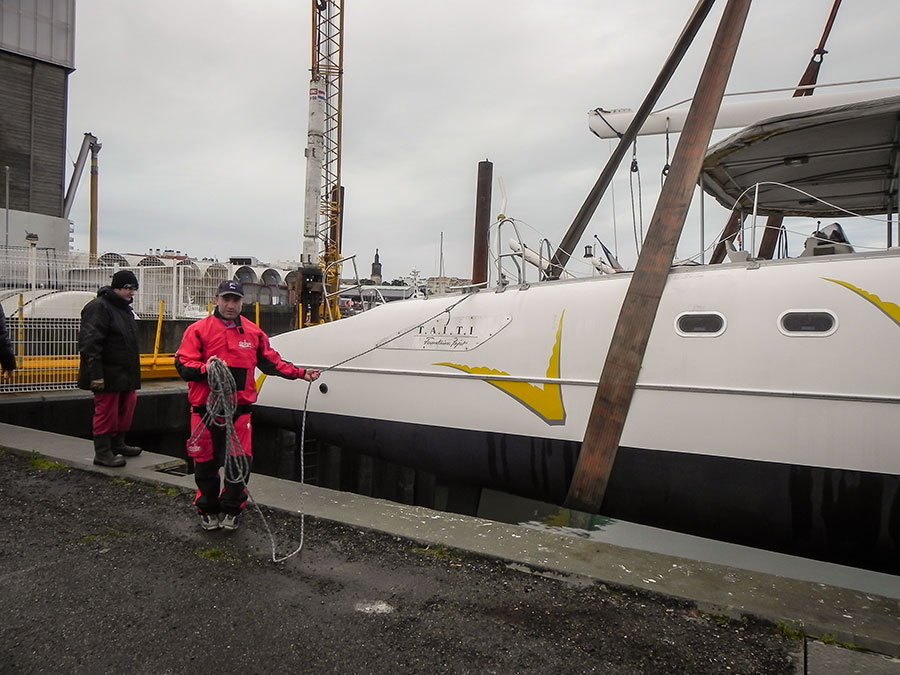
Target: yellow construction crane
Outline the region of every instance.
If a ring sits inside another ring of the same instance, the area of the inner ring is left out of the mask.
[[[340,317],[338,306],[341,270],[341,245],[343,202],[343,189],[341,185],[341,126],[343,59],[342,39],[343,33],[343,0],[312,0],[312,48],[308,136],[306,150],[307,164],[303,238],[298,279],[298,292],[301,309],[301,325],[309,325]]]

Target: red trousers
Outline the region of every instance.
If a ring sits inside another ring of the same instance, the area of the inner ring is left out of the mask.
[[[244,455],[236,462],[226,464],[226,436],[224,427],[214,426],[211,429],[203,425],[203,416],[195,411],[191,416],[191,432],[202,426],[202,431],[195,441],[188,440],[187,454],[194,460],[194,473],[197,490],[194,503],[199,512],[213,514],[221,512],[236,515],[244,508],[247,498],[246,484],[249,480],[249,475],[252,462],[252,435],[251,418],[249,413],[241,415],[234,421],[234,427],[240,449],[235,446],[233,451],[239,455]],[[226,465],[224,489],[219,470]],[[245,476],[235,475],[234,465],[245,471]]]
[[[137,393],[133,390],[124,392],[95,392],[94,397],[93,436],[113,435],[122,432],[126,432],[130,429],[137,400]]]

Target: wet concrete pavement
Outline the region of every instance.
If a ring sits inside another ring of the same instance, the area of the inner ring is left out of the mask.
[[[395,561],[396,578],[384,567],[392,565],[393,547],[410,551],[409,541],[415,543],[414,550],[426,552],[413,555],[414,560],[441,558],[446,551],[463,556],[458,563],[437,562],[438,567],[429,571],[428,584],[466,585],[465,579],[457,579],[452,575],[467,571],[473,579],[482,580],[466,560],[467,555],[502,564],[505,574],[518,574],[515,583],[521,589],[529,585],[521,579],[532,579],[532,585],[546,583],[535,579],[567,579],[565,594],[571,592],[573,585],[609,589],[613,596],[620,591],[627,597],[625,613],[616,616],[622,621],[628,612],[637,612],[641,603],[638,599],[649,593],[676,604],[661,610],[664,616],[671,613],[681,616],[728,617],[781,626],[781,637],[794,631],[823,641],[806,640],[780,646],[778,642],[766,645],[772,650],[773,663],[779,663],[776,653],[782,649],[793,654],[793,667],[797,672],[818,673],[850,672],[883,673],[900,673],[900,661],[882,656],[900,657],[900,600],[857,591],[751,572],[734,567],[727,567],[579,539],[565,537],[521,527],[399,504],[295,483],[254,474],[250,487],[254,499],[279,521],[288,514],[293,514],[282,527],[285,531],[274,533],[278,556],[293,551],[302,536],[307,536],[303,553],[289,563],[298,569],[326,563],[341,567],[345,564],[326,559],[316,560],[331,544],[329,540],[315,542],[316,532],[323,535],[333,523],[341,527],[342,536],[362,541],[378,539],[384,548],[364,546],[363,550],[374,555],[364,576],[354,578],[354,584],[365,584],[365,576],[371,576],[373,585],[381,590],[360,588],[360,596],[368,597],[372,607],[356,609],[354,614],[344,616],[349,625],[330,627],[337,635],[347,635],[348,649],[366,649],[364,641],[355,639],[347,633],[356,629],[358,636],[369,635],[359,624],[357,614],[375,614],[403,601],[397,597],[404,577],[402,568],[409,560]],[[68,466],[143,484],[176,488],[183,502],[189,502],[189,493],[193,486],[192,477],[165,473],[159,470],[174,463],[171,457],[148,453],[130,461],[123,469],[101,469],[92,465],[92,447],[89,441],[4,424],[0,424],[0,445],[17,453],[35,453]],[[361,655],[348,656],[346,670],[335,666],[336,661],[322,660],[320,666],[332,672],[355,672],[355,667],[369,667],[370,672],[423,672],[430,669],[439,672],[567,672],[554,669],[554,663],[541,663],[530,660],[528,648],[508,638],[492,640],[490,649],[498,649],[515,644],[519,661],[497,661],[489,657],[464,663],[458,660],[436,665],[420,654],[414,658],[401,650],[383,670],[366,664]],[[723,672],[726,668],[701,669],[697,663],[677,663],[689,657],[679,650],[665,654],[666,639],[663,628],[654,629],[653,621],[647,620],[648,631],[659,630],[661,642],[645,645],[644,653],[633,645],[625,649],[626,640],[620,636],[617,643],[631,656],[620,664],[621,671],[606,661],[592,662],[593,655],[586,652],[578,662],[583,667],[568,672]],[[262,520],[249,512],[247,527],[239,531],[226,548],[227,555],[246,555],[260,561],[257,576],[263,580],[272,576],[268,569],[271,544]],[[135,607],[152,608],[146,611],[155,612],[172,599],[159,589],[159,583],[165,584],[167,571],[166,550],[153,552],[156,567],[144,569],[146,561],[137,558],[133,563],[141,566],[148,578],[158,577],[158,583],[136,588]],[[36,560],[29,564],[21,560],[5,560],[0,572],[1,589],[8,601],[15,592],[11,584],[17,579],[42,576],[41,570],[52,571],[57,567],[49,560]],[[186,508],[164,516],[170,522],[165,533],[176,541],[202,542],[211,537],[218,537],[215,542],[223,541],[223,532],[202,533]],[[709,649],[727,659],[731,649],[748,636],[732,633],[722,636],[712,645],[701,636],[690,652],[700,659],[707,659]],[[453,630],[462,631],[457,639],[474,644],[485,636],[468,634],[467,625],[478,626],[480,620],[458,616],[457,622],[449,621],[439,628],[452,640]],[[763,672],[736,651],[730,672]],[[306,604],[315,602],[317,594],[296,590],[292,599],[297,612],[303,613]],[[518,598],[510,588],[510,596],[495,598],[497,604],[489,611],[493,617],[503,607],[516,607]],[[180,637],[175,643],[189,661],[190,648]],[[178,670],[160,670],[158,666],[169,661],[150,661],[155,667],[142,672],[183,672]],[[692,635],[679,635],[671,639],[682,646],[694,639]],[[421,616],[426,598],[409,620],[415,624],[417,615],[427,623],[427,616]],[[572,664],[562,662],[569,656],[557,654],[555,667],[564,669]],[[273,596],[267,600],[281,608],[286,601],[284,597]],[[581,596],[574,596],[565,607],[573,608],[581,601]],[[126,618],[136,626],[141,625],[134,613],[129,613]],[[95,591],[102,597],[103,582],[94,581]],[[181,575],[193,577],[196,561]],[[104,630],[116,630],[115,626],[104,627],[96,636],[99,645]],[[498,574],[486,563],[488,567],[480,570],[478,574]],[[279,596],[285,593],[285,585],[274,584]],[[850,645],[873,652],[867,653],[843,648]],[[491,584],[485,598],[499,591]],[[426,592],[420,588],[407,591],[413,595]],[[259,602],[259,598],[247,596],[246,603]],[[23,548],[25,552],[39,549],[38,542],[34,546]],[[304,523],[298,518],[301,513],[311,517]],[[575,634],[586,628],[580,625],[569,632]],[[28,523],[22,523],[21,532],[29,532]],[[256,619],[264,625],[266,618],[264,613]],[[71,663],[77,663],[77,651],[73,651]],[[89,509],[91,503],[88,499],[80,508]],[[231,622],[239,627],[241,619],[236,617]],[[312,623],[307,628],[315,634],[316,625]],[[35,661],[26,659],[23,664],[33,666]],[[549,613],[562,611],[550,605]],[[587,641],[603,640],[602,634]],[[108,556],[115,550],[113,545],[108,552],[101,555]],[[448,653],[446,644],[438,653]],[[201,668],[184,672],[205,672]],[[444,574],[440,573],[440,564],[445,565]],[[644,621],[639,615],[634,615],[637,622]],[[754,640],[764,638],[753,632]],[[254,588],[260,579],[253,577]],[[17,672],[41,672],[26,669]],[[542,632],[549,626],[540,624]],[[163,635],[159,638],[164,642],[168,636]],[[9,654],[17,656],[13,647]],[[204,634],[203,623],[198,631]],[[457,563],[457,568],[445,567]],[[505,670],[504,663],[513,667]],[[283,656],[285,664],[290,657]],[[89,668],[79,672],[92,672]],[[95,616],[94,611],[85,614]]]

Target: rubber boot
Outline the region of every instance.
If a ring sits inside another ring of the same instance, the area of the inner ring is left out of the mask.
[[[127,463],[124,457],[113,452],[111,448],[111,437],[107,435],[94,436],[95,457],[92,462],[96,465],[111,467],[118,467],[123,466]]]
[[[142,448],[135,446],[130,446],[125,443],[125,435],[123,431],[112,435],[111,446],[113,452],[126,457],[135,457],[141,454]]]

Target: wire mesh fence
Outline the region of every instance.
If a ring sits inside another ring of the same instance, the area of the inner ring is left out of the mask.
[[[0,391],[34,391],[75,388],[77,380],[79,359],[77,344],[77,337],[80,323],[78,319],[64,318],[25,318],[17,314],[8,318],[7,328],[16,357],[17,368],[9,382],[0,385]]]
[[[269,267],[193,260],[184,256],[127,256],[115,253],[103,254],[93,265],[85,252],[61,252],[33,247],[0,247],[0,299],[7,322],[7,329],[17,360],[17,370],[9,381],[0,383],[0,393],[75,388],[77,380],[79,316],[84,305],[97,296],[98,289],[109,284],[114,273],[121,269],[131,269],[138,279],[139,289],[134,298],[133,309],[138,320],[195,319],[205,317],[211,311],[218,286],[222,281],[233,279],[244,284],[245,304],[288,305],[293,301],[292,289],[297,272]]]

